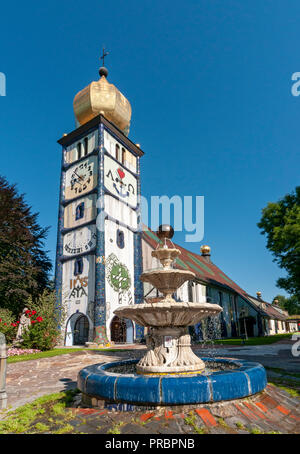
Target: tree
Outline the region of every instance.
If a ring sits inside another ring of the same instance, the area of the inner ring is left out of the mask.
[[[17,316],[21,313],[29,297],[36,299],[48,285],[48,274],[52,266],[47,254],[43,249],[45,239],[47,234],[48,228],[41,228],[37,221],[38,214],[33,214],[24,199],[24,195],[19,195],[15,185],[10,185],[4,177],[0,176],[0,304],[2,308],[7,308]]]
[[[289,313],[289,315],[296,315],[300,314],[300,302],[296,296],[292,296],[288,298],[282,295],[278,295],[274,298],[272,303],[278,306]]]
[[[262,217],[260,221],[257,225],[261,229],[261,233],[267,236],[267,247],[272,253],[274,257],[274,261],[283,269],[287,271],[287,277],[277,279],[277,286],[285,290],[290,294],[293,295],[300,301],[300,186],[298,186],[293,193],[287,195],[282,199],[275,203],[269,203],[262,211]]]

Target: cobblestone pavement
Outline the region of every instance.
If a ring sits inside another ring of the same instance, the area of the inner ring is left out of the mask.
[[[44,358],[21,362],[7,364],[6,388],[8,399],[8,406],[14,409],[43,395],[70,389],[76,388],[77,382],[77,375],[80,369],[88,365],[130,358],[136,358],[140,357],[145,347],[141,347],[130,351],[110,352],[101,351],[101,352],[86,350],[49,358]]]
[[[74,418],[69,422],[74,428],[74,433],[79,433],[174,434],[212,433],[267,433],[271,432],[290,433],[300,433],[300,399],[293,397],[285,391],[269,384],[264,392],[250,398],[216,404],[204,405],[183,409],[165,408],[142,412],[121,412],[105,409],[72,408]],[[78,371],[87,365],[124,359],[141,357],[145,349],[144,346],[136,346],[129,351],[107,352],[103,351],[99,352],[87,350],[50,358],[46,358],[9,364],[7,368],[7,385],[8,403],[10,409],[14,409],[43,395],[65,390],[75,388]],[[262,350],[255,353],[253,347],[229,348],[223,348],[218,347],[214,353],[218,356],[242,357],[256,361],[261,356]],[[288,356],[289,349],[276,346],[273,350],[267,345],[269,354],[273,357],[272,367],[283,367],[285,361],[281,358],[287,357],[287,370],[294,371],[292,363],[295,359]],[[196,349],[197,353],[203,356],[207,356],[208,350]],[[296,357],[298,366],[300,360]]]
[[[284,340],[271,345],[243,346],[227,346],[217,345],[213,347],[208,344],[203,347],[198,346],[194,348],[196,353],[200,356],[206,356],[211,355],[227,357],[233,357],[247,360],[261,363],[265,367],[279,368],[283,369],[287,372],[291,373],[293,372],[300,373],[300,356],[294,356],[292,352],[292,347],[295,343],[294,341]],[[300,346],[298,349],[300,354]]]
[[[167,434],[171,435],[180,434],[260,434],[265,433],[300,434],[300,399],[291,397],[288,393],[274,386],[268,385],[264,392],[250,398],[207,405],[200,405],[193,408],[185,408],[181,410],[175,410],[170,407],[147,412],[121,412],[104,409],[76,408],[71,409],[74,417],[67,422],[75,429],[71,433],[105,434]]]

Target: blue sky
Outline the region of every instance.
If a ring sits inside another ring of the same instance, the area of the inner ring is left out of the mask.
[[[41,226],[51,226],[46,246],[54,261],[56,241],[56,230],[61,151],[56,139],[75,128],[72,103],[76,93],[98,77],[99,58],[103,44],[111,52],[105,63],[109,70],[108,80],[116,85],[131,102],[133,112],[130,139],[141,144],[145,154],[142,160],[142,195],[203,195],[205,199],[205,234],[203,243],[211,245],[213,261],[238,284],[253,295],[259,289],[265,299],[270,300],[278,293],[285,294],[275,286],[276,279],[285,274],[272,261],[272,255],[265,249],[266,241],[257,227],[262,208],[270,201],[276,201],[299,185],[300,98],[291,95],[291,75],[300,69],[299,42],[300,5],[298,0],[247,0],[143,1],[134,0],[105,2],[92,0],[84,2],[78,0],[42,2],[31,1],[1,4],[0,55],[0,72],[6,73],[7,97],[0,97],[0,148],[2,158],[0,172],[25,193],[27,201],[38,213]],[[175,234],[174,241],[184,246],[184,232]],[[188,243],[188,249],[199,252],[200,243]]]

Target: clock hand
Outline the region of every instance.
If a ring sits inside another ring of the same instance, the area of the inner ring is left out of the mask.
[[[73,172],[77,175],[77,176],[79,179],[84,180],[84,178],[82,176],[78,175],[76,171]]]

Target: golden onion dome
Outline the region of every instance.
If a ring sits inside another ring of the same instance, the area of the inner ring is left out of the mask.
[[[202,245],[200,249],[201,250],[201,254],[204,255],[210,255],[211,249],[208,245]]]
[[[114,124],[127,136],[129,132],[131,116],[131,106],[129,102],[125,97],[114,85],[109,83],[107,80],[108,71],[105,67],[101,67],[99,71],[100,79],[92,82],[85,88],[78,93],[76,95],[73,102],[74,112],[77,121],[81,126],[98,115],[101,114],[108,120]]]

